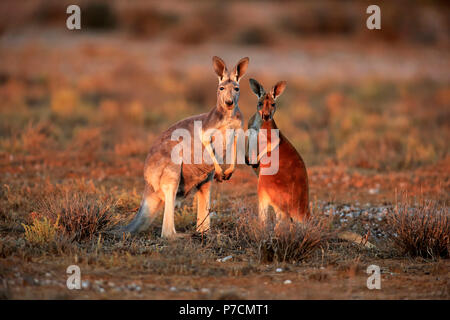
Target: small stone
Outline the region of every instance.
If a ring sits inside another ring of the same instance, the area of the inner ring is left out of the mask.
[[[210,293],[210,289],[206,288],[202,288],[201,291],[203,293]]]
[[[278,272],[276,273],[280,273],[284,270],[282,268],[278,268],[274,271]]]
[[[290,284],[293,282],[290,280],[285,280],[284,283],[286,285]]]
[[[127,288],[132,291],[133,290],[136,288],[136,284],[134,283],[132,283],[128,285]]]
[[[84,289],[88,289],[90,286],[90,282],[89,280],[86,280],[82,281],[82,288]]]
[[[228,256],[227,256],[223,258],[216,260],[219,262],[225,262],[233,258],[233,257],[234,256],[230,255]]]
[[[171,286],[169,290],[173,292],[177,291],[177,288],[173,286],[172,287]]]

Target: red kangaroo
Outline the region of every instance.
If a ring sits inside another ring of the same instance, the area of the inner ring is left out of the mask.
[[[259,154],[257,160],[259,167],[257,171],[258,177],[259,218],[263,221],[267,220],[269,206],[272,206],[277,216],[277,220],[284,219],[291,219],[297,221],[302,221],[310,216],[309,207],[309,195],[308,178],[306,168],[303,159],[286,137],[279,131],[278,137],[273,135],[272,129],[278,129],[273,117],[276,109],[275,101],[283,92],[286,86],[286,81],[279,81],[267,94],[262,85],[253,79],[250,79],[250,85],[252,90],[258,97],[257,111],[249,121],[248,128],[258,131],[258,141],[267,141],[266,146]],[[275,167],[278,166],[278,171],[273,174],[262,174],[262,170]],[[278,147],[278,159],[272,157],[272,153],[276,152]]]
[[[302,158],[285,136],[278,130],[278,136],[273,136],[272,129],[278,129],[273,117],[276,109],[275,101],[282,93],[286,86],[286,81],[279,81],[267,94],[262,86],[255,79],[250,79],[251,90],[258,96],[257,112],[249,119],[248,128],[258,132],[258,146],[260,141],[267,141],[266,145],[257,157],[256,165],[253,165],[258,176],[258,189],[259,217],[264,223],[267,219],[269,206],[273,207],[278,220],[289,219],[302,222],[310,216],[309,205],[309,191],[307,171]],[[340,239],[365,245],[370,248],[376,247],[368,241],[368,234],[364,237],[349,231],[344,231],[337,235]],[[278,166],[278,171],[273,174],[262,174],[262,170]],[[246,158],[247,163],[254,162],[247,153]],[[278,152],[278,157],[272,157],[272,153]]]

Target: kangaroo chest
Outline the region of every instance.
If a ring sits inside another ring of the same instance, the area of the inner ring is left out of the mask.
[[[224,118],[218,123],[216,128],[222,132],[223,131],[224,132],[228,129],[232,129],[236,130],[240,128],[242,128],[243,122],[242,115],[238,107],[236,109],[230,117],[226,117]]]

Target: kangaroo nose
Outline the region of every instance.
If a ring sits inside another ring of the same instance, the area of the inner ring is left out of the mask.
[[[226,104],[229,106],[233,105],[233,101],[232,100],[228,100],[227,99]]]

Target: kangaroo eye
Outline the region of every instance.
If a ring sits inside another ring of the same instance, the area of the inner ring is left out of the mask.
[[[240,90],[238,89],[240,88],[236,87],[233,89],[237,92]]]
[[[222,91],[223,89],[224,91],[224,87],[223,87],[218,88]]]

